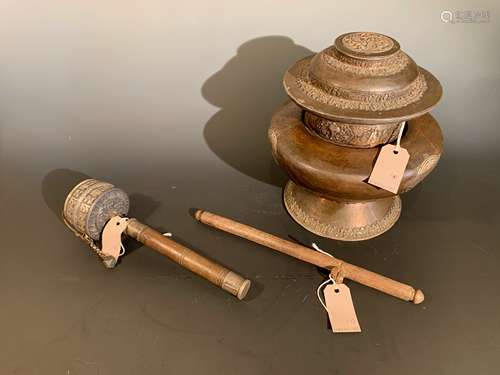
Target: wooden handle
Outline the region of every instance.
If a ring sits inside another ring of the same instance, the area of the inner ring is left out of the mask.
[[[208,259],[188,248],[179,244],[172,240],[164,236],[160,233],[135,219],[130,219],[126,231],[127,235],[166,256],[178,264],[202,277],[235,296],[241,300],[245,297],[251,285],[251,281]]]
[[[199,221],[210,226],[249,240],[325,269],[332,270],[337,270],[340,278],[344,277],[398,298],[418,304],[424,300],[424,293],[420,290],[416,290],[411,286],[399,282],[381,275],[343,261],[337,258],[319,252],[301,245],[278,237],[249,226],[221,216],[208,212],[199,209],[195,214],[195,218]]]

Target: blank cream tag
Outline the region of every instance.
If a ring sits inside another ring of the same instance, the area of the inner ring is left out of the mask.
[[[116,261],[120,255],[121,241],[121,235],[125,230],[128,224],[128,218],[123,218],[119,216],[116,216],[111,218],[105,226],[103,230],[102,237],[102,248],[101,250],[102,254],[112,257]]]
[[[391,192],[397,195],[409,158],[409,154],[407,150],[401,147],[397,150],[397,145],[388,144],[382,147],[368,181],[369,184],[382,188]]]
[[[354,332],[362,332],[358,322],[349,288],[344,283],[337,283],[335,284],[328,284],[324,289],[325,302],[333,332],[345,333]]]

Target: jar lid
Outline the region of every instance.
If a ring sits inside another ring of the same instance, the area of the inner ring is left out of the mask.
[[[420,67],[405,53],[401,50],[398,42],[389,36],[370,32],[353,32],[339,36],[333,45],[318,53],[298,61],[285,73],[283,83],[288,96],[304,109],[331,120],[354,122],[362,124],[374,124],[403,121],[419,116],[431,110],[442,97],[442,89],[440,83],[432,74]]]

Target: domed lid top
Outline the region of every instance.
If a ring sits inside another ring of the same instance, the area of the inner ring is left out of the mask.
[[[355,58],[367,58],[372,59],[383,58],[394,54],[401,50],[398,42],[392,38],[381,34],[368,32],[352,32],[337,37],[334,45],[337,50],[345,55]]]
[[[285,73],[284,84],[286,92],[299,106],[318,115],[332,120],[347,121],[371,124],[406,120],[428,112],[439,100],[442,94],[442,88],[434,76],[418,66],[408,55],[401,51],[399,43],[391,37],[371,32],[354,32],[341,35],[336,39],[334,44],[317,54],[298,61]]]

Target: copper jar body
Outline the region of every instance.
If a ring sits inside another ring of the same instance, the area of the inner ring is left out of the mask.
[[[284,87],[292,102],[280,107],[273,116],[269,133],[275,160],[287,173],[290,179],[284,190],[284,204],[294,220],[313,233],[338,240],[355,241],[372,238],[388,230],[399,218],[402,206],[399,195],[374,187],[367,182],[381,146],[395,140],[403,123],[407,126],[400,144],[411,153],[398,194],[408,191],[425,178],[436,165],[442,152],[442,132],[437,122],[428,112],[440,100],[442,89],[436,78],[416,64],[412,59],[399,49],[399,44],[392,38],[377,33],[348,33],[337,38],[334,45],[313,56],[300,60],[287,71],[284,78]]]

